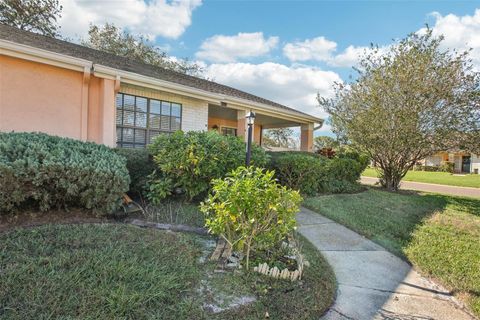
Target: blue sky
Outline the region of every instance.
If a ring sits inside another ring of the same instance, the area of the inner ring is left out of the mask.
[[[347,81],[360,54],[372,43],[385,47],[392,43],[392,39],[397,39],[419,30],[427,23],[434,29],[434,34],[445,34],[445,47],[461,49],[472,48],[473,63],[480,68],[480,1],[255,1],[147,0],[90,1],[78,0],[61,0],[64,10],[60,22],[64,35],[74,38],[85,37],[89,23],[111,22],[133,33],[146,35],[156,44],[175,57],[187,57],[198,62],[204,66],[208,77],[216,81],[242,89],[321,117],[327,116],[317,105],[315,98],[317,92],[324,96],[331,96],[333,81]],[[318,134],[331,134],[329,127],[325,126]]]

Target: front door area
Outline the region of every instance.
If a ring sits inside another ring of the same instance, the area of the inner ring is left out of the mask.
[[[471,163],[471,156],[463,156],[462,159],[462,172],[465,173],[470,173]]]

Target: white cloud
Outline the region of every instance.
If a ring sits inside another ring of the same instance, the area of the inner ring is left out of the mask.
[[[301,42],[287,43],[283,48],[284,55],[291,61],[322,61],[333,67],[349,67],[356,66],[363,55],[373,50],[369,47],[365,46],[355,46],[351,45],[338,54],[337,49],[337,43],[322,36],[311,39],[307,39]],[[388,47],[384,46],[385,47],[380,47],[378,53],[381,54]]]
[[[217,64],[213,64],[207,67],[207,76],[214,79],[219,82],[260,96],[310,114],[324,118],[327,116],[318,105],[316,97],[318,91],[322,96],[329,97],[333,94],[332,87],[333,81],[341,82],[340,76],[334,72],[321,70],[317,68],[305,66],[288,66],[281,64],[269,62],[259,64],[241,63]]]
[[[85,37],[90,23],[97,24],[102,24],[106,22],[110,22],[133,33],[145,35],[152,39],[158,36],[177,39],[186,29],[191,23],[191,17],[194,9],[201,5],[201,0],[175,0],[171,1],[163,0],[154,0],[146,2],[144,0],[98,1],[62,0],[60,2],[63,7],[62,17],[59,22],[61,26],[61,31],[64,36],[75,38],[80,37]]]
[[[371,48],[362,46],[358,47],[350,45],[343,52],[332,57],[328,62],[328,64],[333,66],[340,67],[350,67],[354,66],[359,62],[359,58],[365,54]]]
[[[266,54],[278,44],[278,37],[273,37],[265,38],[262,32],[257,32],[253,33],[239,33],[233,36],[216,35],[205,40],[200,47],[200,51],[196,53],[197,58],[215,62],[233,62],[240,58],[246,58],[260,56]]]
[[[287,43],[283,48],[283,53],[289,60],[294,61],[305,61],[312,60],[325,61],[331,59],[332,54],[336,49],[337,43],[329,40],[322,36],[315,38],[311,39],[307,39],[304,41],[299,41],[291,43]]]
[[[435,19],[435,23],[432,27],[434,36],[444,35],[445,39],[443,45],[445,48],[456,49],[460,51],[464,51],[471,48],[470,57],[477,68],[480,69],[480,9],[476,9],[473,15],[458,16],[453,14],[450,14],[443,16],[437,12],[431,13]],[[422,32],[426,29],[422,29],[418,32]]]

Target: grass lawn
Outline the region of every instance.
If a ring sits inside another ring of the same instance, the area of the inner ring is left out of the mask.
[[[410,181],[427,183],[449,185],[453,186],[470,187],[480,188],[480,175],[472,174],[468,174],[463,176],[459,175],[453,175],[449,173],[443,172],[436,172],[414,171],[409,171],[403,179],[405,181]],[[362,174],[363,176],[372,177],[377,177],[378,173],[376,169],[371,168],[367,168]]]
[[[467,302],[476,315],[480,317],[480,200],[432,194],[406,193],[391,193],[370,187],[366,192],[356,194],[330,195],[309,198],[304,201],[305,206],[350,228],[368,237],[394,253],[409,260],[423,273],[437,279],[451,290],[460,298]]]
[[[48,319],[52,318],[73,319],[225,319],[231,317],[238,319],[264,319],[267,311],[273,319],[316,319],[333,303],[335,288],[334,274],[323,257],[308,242],[304,242],[304,251],[311,264],[301,282],[275,280],[255,274],[214,273],[215,265],[203,259],[213,249],[205,245],[213,239],[194,235],[139,228],[130,225],[104,223],[100,224],[48,225],[31,228],[20,228],[0,233],[0,319]],[[256,301],[246,306],[213,314],[203,308],[206,303],[215,303],[221,306],[235,300],[239,295],[254,296]]]

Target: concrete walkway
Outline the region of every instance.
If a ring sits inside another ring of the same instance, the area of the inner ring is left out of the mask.
[[[434,184],[417,182],[406,181],[402,181],[401,184],[400,189],[411,190],[415,190],[419,191],[430,192],[442,194],[458,196],[463,196],[480,198],[480,188],[466,187],[461,187],[445,185]],[[378,178],[361,176],[361,183],[368,185],[373,185],[378,182]]]
[[[329,320],[359,320],[382,319],[409,320],[419,319],[452,320],[471,320],[475,318],[464,310],[445,289],[422,277],[407,263],[366,238],[335,222],[307,209],[303,208],[297,217],[300,233],[316,246],[326,258],[334,270],[337,279],[338,287],[336,301],[332,307],[322,319]]]

